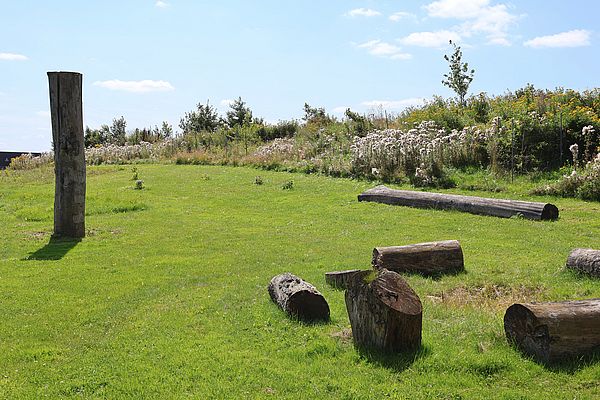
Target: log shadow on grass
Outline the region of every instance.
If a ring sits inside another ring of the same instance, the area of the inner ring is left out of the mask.
[[[560,373],[568,375],[573,375],[586,368],[600,363],[600,348],[597,349],[583,356],[567,358],[561,361],[545,361],[523,354],[513,342],[512,347],[522,355],[531,361],[538,364],[548,371],[556,373]]]
[[[23,261],[38,260],[60,260],[81,241],[81,239],[60,237],[52,235],[48,243],[41,248],[25,257]]]
[[[429,348],[425,345],[421,344],[418,348],[404,351],[404,352],[392,354],[377,349],[356,347],[357,351],[362,358],[375,365],[398,372],[401,372],[407,369],[417,360],[427,357],[431,352]]]

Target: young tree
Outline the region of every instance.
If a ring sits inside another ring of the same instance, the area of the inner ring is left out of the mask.
[[[226,111],[226,118],[227,122],[230,127],[243,126],[243,125],[252,123],[253,121],[252,111],[250,109],[242,99],[243,98],[239,97],[230,104],[230,111]]]
[[[186,113],[180,121],[179,126],[182,129],[183,133],[199,133],[204,131],[213,132],[219,127],[220,119],[216,109],[207,102],[206,105],[199,103],[196,110]]]
[[[449,62],[450,71],[448,74],[444,74],[444,80],[442,80],[442,84],[450,88],[458,95],[461,106],[465,106],[465,99],[470,83],[472,82],[475,70],[473,69],[469,70],[468,63],[462,63],[462,49],[450,40],[449,43],[453,46],[454,50],[453,54],[449,57],[448,55],[444,55],[444,59]]]

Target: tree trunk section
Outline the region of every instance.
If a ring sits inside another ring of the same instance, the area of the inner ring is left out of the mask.
[[[81,238],[85,236],[85,205],[86,183],[85,149],[84,140],[82,106],[82,74],[70,72],[48,72],[55,169],[54,235],[59,236]]]
[[[457,240],[450,240],[446,241],[432,242],[401,246],[385,247],[376,247],[373,251],[372,263],[374,268],[378,269],[382,268],[401,273],[404,272],[417,273],[428,276],[457,273],[464,270],[464,264],[463,253],[460,244]]]
[[[391,271],[381,270],[379,271],[363,271],[355,274],[345,294],[345,300],[353,335],[355,345],[360,348],[371,349],[388,352],[399,352],[415,350],[419,348],[421,343],[422,321],[422,305],[418,296],[400,275]]]
[[[421,208],[449,210],[456,210],[469,213],[507,218],[518,216],[534,220],[558,220],[559,212],[555,205],[535,202],[530,202],[457,195],[390,189],[384,186],[380,185],[359,195],[357,200]]]
[[[308,322],[329,320],[330,314],[328,303],[314,286],[289,272],[273,277],[268,286],[268,290],[271,298],[278,306],[291,316],[300,320]]]
[[[595,277],[600,277],[600,250],[578,248],[573,250],[570,254],[567,260],[566,267],[589,275]]]
[[[325,277],[326,283],[335,288],[343,289],[347,289],[349,283],[357,272],[361,272],[362,270],[354,269],[352,270],[338,271],[330,272],[326,272]]]
[[[600,349],[600,299],[592,299],[590,300],[540,303],[520,304],[514,304],[507,309],[504,319],[504,326],[506,335],[509,340],[515,343],[518,348],[525,353],[544,363],[552,363],[575,357],[585,356],[596,350]]]

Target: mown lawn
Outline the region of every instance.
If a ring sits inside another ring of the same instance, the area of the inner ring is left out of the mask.
[[[145,190],[133,190],[132,167],[95,167],[88,169],[87,237],[79,243],[49,242],[52,226],[53,178],[50,170],[0,173],[0,315],[0,398],[269,398],[546,399],[600,399],[600,357],[556,367],[545,367],[521,355],[505,341],[502,320],[506,307],[515,301],[576,299],[600,297],[600,282],[563,270],[567,255],[573,247],[600,247],[600,204],[576,200],[529,198],[518,184],[501,193],[457,192],[488,196],[550,200],[559,206],[561,217],[557,222],[540,222],[415,209],[357,202],[356,195],[374,183],[240,168],[161,165],[137,165],[139,177],[144,180]],[[324,272],[352,268],[369,268],[373,246],[397,245],[444,239],[460,239],[465,255],[466,273],[434,280],[413,275],[406,277],[424,304],[423,349],[413,357],[389,357],[359,354],[351,342],[343,292],[325,286]],[[315,284],[330,302],[332,320],[329,324],[305,325],[289,320],[270,300],[266,288],[271,277],[287,270]],[[282,190],[283,183],[293,180],[293,190]],[[263,178],[264,185],[254,185],[256,174]]]

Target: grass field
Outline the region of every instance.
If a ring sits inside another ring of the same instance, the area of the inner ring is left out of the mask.
[[[501,193],[453,190],[457,193],[554,202],[562,214],[557,222],[540,222],[359,203],[355,196],[374,183],[242,168],[159,165],[137,165],[138,173],[146,188],[134,191],[131,167],[103,166],[88,169],[87,206],[87,237],[80,242],[51,242],[54,181],[50,170],[0,173],[0,313],[0,398],[188,398],[485,399],[600,399],[600,357],[554,367],[542,366],[521,355],[506,342],[501,321],[506,307],[514,301],[575,299],[600,297],[600,282],[563,270],[567,255],[573,247],[600,247],[600,204],[566,199],[527,197],[526,183],[513,185]],[[406,277],[424,304],[423,347],[415,356],[401,357],[361,354],[352,347],[343,292],[325,286],[324,272],[352,268],[369,268],[372,248],[445,239],[460,239],[465,255],[466,273],[434,280],[413,275]],[[306,326],[288,319],[270,300],[266,288],[271,277],[287,270],[315,284],[331,304],[331,323]],[[294,181],[292,190],[282,190],[283,183]],[[263,178],[263,185],[254,185],[256,174]]]

